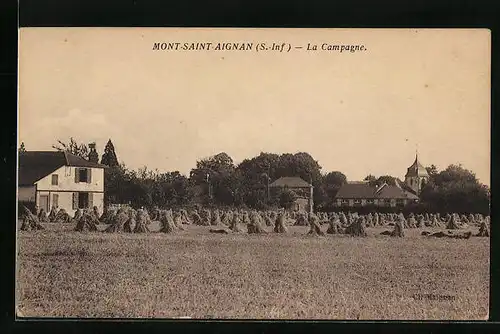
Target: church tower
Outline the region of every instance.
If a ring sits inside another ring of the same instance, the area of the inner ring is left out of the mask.
[[[416,153],[415,161],[409,168],[408,166],[407,172],[405,176],[405,183],[408,187],[412,189],[415,194],[420,195],[420,193],[425,184],[429,181],[429,175],[427,171],[423,165],[418,161],[418,153]]]

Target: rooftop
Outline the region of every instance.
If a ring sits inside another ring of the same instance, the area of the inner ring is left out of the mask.
[[[340,188],[335,197],[337,199],[375,199],[379,198],[384,199],[418,199],[418,196],[400,187],[393,185],[389,185],[385,184],[379,187],[372,186],[366,182],[350,182],[345,184]]]
[[[19,185],[32,185],[41,179],[63,166],[95,168],[107,168],[107,166],[91,162],[83,158],[67,152],[59,151],[28,151],[19,153]]]
[[[273,187],[280,187],[299,188],[308,188],[313,187],[313,186],[299,177],[281,177],[273,182],[268,186]]]

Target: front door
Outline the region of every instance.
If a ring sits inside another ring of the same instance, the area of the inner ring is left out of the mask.
[[[49,196],[47,195],[40,195],[39,200],[40,198],[39,208],[41,209],[39,210],[44,209],[44,211],[48,213],[49,211]]]

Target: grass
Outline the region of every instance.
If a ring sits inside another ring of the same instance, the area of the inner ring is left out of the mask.
[[[170,235],[151,233],[146,235],[91,233],[78,233],[59,225],[37,232],[20,232],[18,236],[17,308],[19,317],[97,317],[168,318],[188,316],[194,318],[317,319],[443,319],[484,320],[488,317],[489,293],[489,238],[473,237],[467,240],[429,238],[420,236],[421,229],[405,230],[406,238],[392,238],[379,235],[381,228],[368,229],[369,237],[354,238],[343,236],[307,237],[307,227],[292,227],[288,235],[209,234],[209,227],[189,226],[187,230]],[[452,296],[453,300],[414,299],[415,294],[428,294]]]

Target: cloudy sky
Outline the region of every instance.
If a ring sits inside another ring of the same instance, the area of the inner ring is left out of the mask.
[[[19,142],[24,142],[27,150],[51,150],[57,139],[68,140],[71,136],[83,143],[95,141],[100,154],[109,138],[113,140],[119,160],[134,169],[144,166],[162,171],[178,170],[186,175],[199,159],[224,151],[237,163],[262,151],[278,153],[306,151],[318,160],[324,172],[339,170],[346,174],[349,180],[361,180],[368,174],[380,175],[389,174],[403,178],[407,167],[413,162],[417,145],[421,162],[425,165],[436,164],[440,170],[453,163],[459,163],[475,172],[483,183],[490,184],[490,35],[488,30],[433,30],[247,29],[79,28],[22,28],[20,34],[19,81]],[[285,43],[305,47],[289,52],[223,51],[152,51],[154,42],[238,42],[255,43]],[[305,50],[308,44],[364,44],[367,50],[353,53]]]

